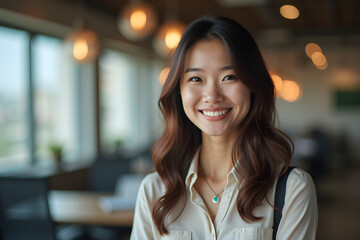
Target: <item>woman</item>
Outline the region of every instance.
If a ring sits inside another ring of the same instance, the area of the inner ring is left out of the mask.
[[[255,42],[249,33],[240,25],[234,21],[226,18],[202,18],[191,24],[185,32],[176,50],[168,77],[164,85],[159,102],[165,121],[164,132],[155,145],[153,151],[153,159],[156,171],[145,178],[139,190],[131,239],[272,239],[275,187],[278,177],[288,168],[292,153],[291,142],[286,135],[274,127],[274,86]],[[287,182],[285,202],[282,212],[282,217],[277,234],[277,239],[315,239],[317,216],[316,196],[311,176],[299,169],[293,169],[290,174]]]

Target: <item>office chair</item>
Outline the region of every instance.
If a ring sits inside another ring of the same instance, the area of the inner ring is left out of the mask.
[[[130,159],[112,159],[102,158],[96,160],[90,170],[89,180],[90,190],[100,192],[114,192],[116,184],[117,179],[121,176],[129,173],[130,169]]]
[[[48,182],[46,178],[36,177],[0,177],[0,220],[2,240],[58,240],[68,238],[59,231],[52,220],[50,213],[48,201]],[[71,236],[69,239],[73,239]]]
[[[112,157],[106,156],[100,156],[94,163],[90,170],[89,179],[89,190],[97,192],[110,192],[114,193],[116,187],[117,179],[121,176],[129,173],[130,169],[130,159],[116,156]],[[124,234],[129,234],[131,229],[119,227],[97,226],[96,225],[87,228],[87,233],[90,239],[114,240],[121,239]]]

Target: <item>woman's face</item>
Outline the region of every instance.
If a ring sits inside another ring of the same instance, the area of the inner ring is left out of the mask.
[[[180,87],[181,97],[185,113],[190,120],[205,134],[212,136],[230,136],[237,133],[240,124],[246,116],[249,111],[250,105],[250,91],[236,75],[234,70],[231,66],[231,62],[226,50],[225,46],[221,40],[215,38],[210,40],[203,40],[198,42],[189,49],[185,57],[184,68],[180,82]]]

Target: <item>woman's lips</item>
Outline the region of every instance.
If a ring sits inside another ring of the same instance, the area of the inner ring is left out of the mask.
[[[204,109],[200,110],[205,119],[212,121],[218,121],[223,119],[227,117],[232,109],[230,108],[221,108],[217,109]]]

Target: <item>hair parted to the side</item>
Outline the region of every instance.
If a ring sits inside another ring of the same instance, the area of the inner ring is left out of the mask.
[[[153,219],[158,230],[162,235],[169,233],[164,223],[166,217],[182,197],[186,195],[185,179],[192,159],[201,143],[201,132],[187,117],[183,109],[180,92],[180,80],[184,70],[184,60],[188,49],[199,41],[207,39],[218,38],[223,41],[231,60],[231,64],[239,78],[251,90],[251,104],[249,112],[241,124],[241,129],[232,151],[232,159],[234,165],[243,178],[243,183],[239,191],[237,202],[237,208],[240,215],[245,221],[250,222],[260,220],[262,216],[254,216],[253,211],[266,197],[268,192],[283,169],[288,167],[292,154],[292,143],[286,134],[274,127],[275,117],[275,101],[274,86],[256,43],[250,34],[239,23],[227,18],[209,18],[205,17],[197,20],[190,25],[185,32],[175,52],[167,79],[164,85],[159,101],[159,106],[164,117],[165,125],[163,133],[154,146],[153,151],[153,159],[155,168],[166,186],[166,192],[155,204],[152,209]]]

